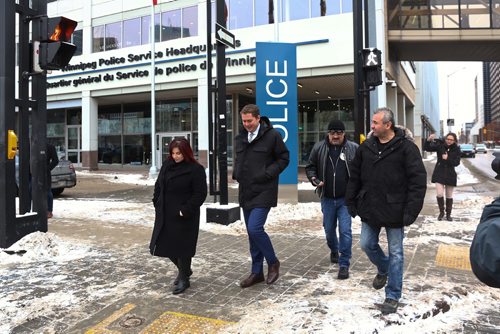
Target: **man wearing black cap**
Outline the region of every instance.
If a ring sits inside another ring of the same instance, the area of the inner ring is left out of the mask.
[[[323,214],[323,223],[328,247],[330,248],[330,262],[339,264],[338,279],[345,279],[349,278],[349,272],[352,244],[351,219],[344,199],[349,177],[349,165],[354,157],[358,144],[345,139],[345,124],[339,120],[331,120],[328,126],[328,133],[325,139],[315,144],[311,152],[306,169],[306,174],[311,183],[316,186],[316,190],[321,200],[321,207]],[[337,219],[339,224],[339,237],[337,237]]]

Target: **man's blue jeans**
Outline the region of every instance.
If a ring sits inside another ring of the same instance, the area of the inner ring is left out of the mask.
[[[377,268],[379,275],[388,275],[388,280],[385,289],[386,298],[393,299],[397,301],[401,298],[403,274],[404,256],[403,246],[404,228],[385,228],[387,237],[389,255],[387,257],[379,244],[380,227],[374,227],[362,221],[360,241],[362,250],[366,253],[369,259]]]
[[[327,244],[331,251],[340,253],[339,260],[339,267],[350,267],[350,260],[352,253],[352,233],[351,228],[352,220],[346,207],[344,198],[329,198],[323,197],[321,200],[321,207],[323,214],[323,225],[325,232]],[[337,238],[337,221],[338,219],[339,233],[339,238]]]
[[[270,239],[267,233],[265,232],[264,227],[270,208],[252,208],[254,209],[243,210],[244,217],[249,239],[250,251],[252,259],[252,273],[263,273],[263,260],[266,259],[268,265],[274,264],[278,260],[276,256]]]

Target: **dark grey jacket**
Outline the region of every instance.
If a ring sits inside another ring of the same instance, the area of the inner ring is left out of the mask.
[[[310,154],[308,162],[305,168],[306,175],[311,183],[313,178],[316,178],[322,181],[325,181],[327,177],[325,174],[327,169],[327,164],[329,161],[329,150],[328,135],[325,139],[315,144]],[[355,155],[356,151],[359,145],[346,139],[345,140],[341,147],[341,154],[343,153],[345,157],[345,164],[349,178],[350,176],[350,166]],[[324,191],[323,187],[317,188],[317,193],[321,199],[324,195]]]

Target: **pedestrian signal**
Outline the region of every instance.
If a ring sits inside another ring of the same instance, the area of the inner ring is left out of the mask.
[[[34,38],[33,49],[34,72],[45,70],[58,70],[64,68],[70,61],[76,50],[76,46],[71,43],[71,37],[77,25],[77,22],[61,16],[57,17],[49,17],[43,16],[33,21],[39,24],[39,34],[38,38]]]
[[[363,64],[364,80],[367,86],[377,86],[383,84],[382,75],[382,60],[381,51],[376,48],[368,48],[362,50],[362,58]]]

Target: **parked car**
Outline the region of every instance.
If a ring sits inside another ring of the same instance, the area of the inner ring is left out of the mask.
[[[487,149],[485,144],[476,144],[475,148],[475,152],[478,153],[482,153],[486,154],[487,153]]]
[[[470,157],[475,158],[475,151],[473,145],[469,144],[461,144],[460,147],[461,153],[461,157]]]
[[[76,174],[75,169],[71,161],[63,159],[60,159],[58,164],[51,172],[51,189],[54,196],[60,195],[64,190],[66,188],[70,188],[76,186]],[[19,159],[17,154],[15,160],[15,170],[16,184],[19,188]]]
[[[71,161],[63,159],[60,159],[58,164],[51,172],[52,193],[56,196],[61,194],[65,188],[70,188],[76,186],[76,174],[75,169]]]

